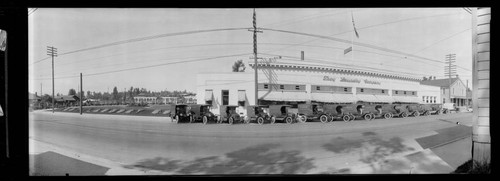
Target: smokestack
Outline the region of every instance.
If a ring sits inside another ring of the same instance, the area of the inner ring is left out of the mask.
[[[301,51],[301,60],[304,61],[304,51]]]

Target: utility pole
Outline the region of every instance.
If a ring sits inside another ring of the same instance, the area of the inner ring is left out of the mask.
[[[82,73],[80,73],[80,115],[82,115],[83,109],[83,90],[82,77]]]
[[[449,54],[445,56],[447,57],[446,58],[445,63],[449,65],[445,66],[445,76],[448,76],[449,78],[449,99],[450,103],[452,102],[451,99],[451,80],[452,76],[456,74],[456,65],[452,63],[455,63],[456,54]]]
[[[256,16],[255,7],[253,10],[253,29],[252,29],[248,31],[253,31],[253,50],[254,54],[255,78],[255,105],[259,105],[258,100],[258,73],[257,66],[258,68],[257,58],[258,60],[257,51],[257,33],[262,33],[263,31],[258,29],[256,23]]]
[[[47,46],[47,55],[51,56],[52,58],[52,110],[54,114],[55,101],[54,90],[54,57],[57,57],[57,48],[53,47]]]

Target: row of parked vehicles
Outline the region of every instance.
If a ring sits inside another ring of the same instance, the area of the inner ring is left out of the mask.
[[[449,110],[444,108],[441,104],[323,104],[311,103],[309,104],[298,104],[296,109],[289,105],[268,105],[246,106],[246,114],[242,115],[236,111],[239,106],[233,105],[224,105],[220,106],[220,113],[216,115],[210,111],[210,105],[204,104],[183,104],[173,105],[170,112],[172,120],[176,120],[179,123],[186,122],[190,123],[197,122],[202,122],[203,124],[212,123],[226,123],[230,124],[239,123],[254,123],[263,124],[268,123],[273,124],[277,122],[290,124],[298,122],[303,122],[319,120],[320,122],[325,123],[340,120],[347,122],[357,119],[372,120],[378,118],[389,119],[395,117],[403,117],[437,114],[446,114],[450,112]]]

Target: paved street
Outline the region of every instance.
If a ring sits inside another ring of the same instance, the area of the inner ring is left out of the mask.
[[[440,158],[447,155],[445,150],[431,147],[442,144],[433,140],[439,140],[443,143],[463,139],[463,130],[470,129],[472,113],[460,113],[448,115],[435,115],[424,117],[410,118],[379,119],[371,121],[358,120],[351,122],[336,122],[323,124],[319,122],[300,123],[289,125],[285,124],[263,125],[251,124],[247,125],[189,124],[174,124],[167,118],[155,117],[99,115],[67,113],[57,113],[36,111],[30,113],[30,154],[35,155],[48,154],[52,158],[57,152],[63,157],[70,157],[95,164],[87,166],[90,174],[193,174],[314,174],[337,173],[436,173],[452,171],[457,163],[451,163],[447,159]],[[36,160],[48,160],[34,158],[35,164],[31,163],[33,169],[37,165]],[[89,174],[74,172],[75,176]],[[460,125],[454,124],[460,120]],[[425,137],[440,137],[435,139]]]

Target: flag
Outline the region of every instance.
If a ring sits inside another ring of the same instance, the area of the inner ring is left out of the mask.
[[[350,52],[351,50],[352,52],[352,46],[344,50],[344,55]]]
[[[352,21],[355,34],[358,39],[359,37],[359,35],[356,29],[353,17],[352,12],[351,13]]]
[[[6,33],[5,31],[0,29],[0,49],[1,51],[5,51],[6,47]]]

